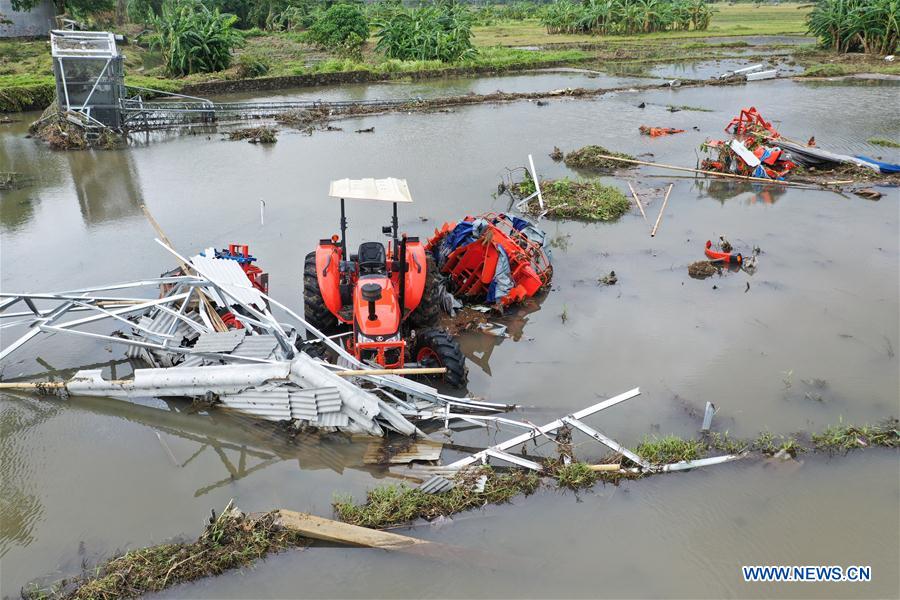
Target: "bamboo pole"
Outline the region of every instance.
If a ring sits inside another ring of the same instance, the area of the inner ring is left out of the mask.
[[[344,377],[374,375],[415,375],[442,374],[447,372],[447,367],[412,367],[414,368],[374,369],[364,369],[335,371],[332,373]]]
[[[647,220],[646,215],[644,210],[635,191],[630,182],[628,182],[628,186],[635,201],[646,223]]]
[[[591,471],[598,472],[613,472],[621,470],[621,465],[617,463],[614,464],[604,464],[588,465],[588,467]]]
[[[227,326],[212,306],[208,297],[202,290],[198,289],[197,292],[207,314],[216,331],[221,332],[229,331]],[[145,204],[141,204],[141,209],[161,240],[170,248],[175,248],[172,243],[148,209]],[[186,263],[180,259],[177,259],[185,275],[187,275],[194,270]]]
[[[779,185],[794,187],[804,185],[800,184],[779,180],[756,177],[698,169],[651,162],[632,159],[628,159],[605,155],[596,155],[597,157],[631,164],[656,167],[720,177],[762,182]]]
[[[674,184],[670,184],[666,192],[658,217],[654,226],[651,232],[651,237],[655,237],[657,231],[662,219],[664,211],[666,207],[669,196]]]

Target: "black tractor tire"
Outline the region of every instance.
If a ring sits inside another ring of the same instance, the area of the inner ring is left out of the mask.
[[[428,328],[416,332],[414,348],[412,359],[424,366],[446,367],[446,373],[437,376],[445,383],[451,387],[459,389],[465,387],[467,383],[467,369],[464,356],[457,341],[446,331],[434,328]]]
[[[429,252],[426,256],[426,279],[422,297],[418,306],[408,315],[408,321],[413,328],[431,327],[436,323],[440,315],[441,307],[440,282],[441,278],[437,265]]]
[[[334,333],[338,326],[338,320],[326,306],[320,290],[316,268],[316,252],[311,252],[305,258],[303,282],[304,316],[305,320],[324,334]]]

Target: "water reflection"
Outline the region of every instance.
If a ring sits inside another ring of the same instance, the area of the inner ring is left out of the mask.
[[[0,486],[4,492],[0,496],[0,559],[15,546],[28,546],[33,540],[33,529],[43,519],[45,510],[38,493],[34,471],[35,463],[34,458],[23,451],[22,440],[36,434],[36,427],[57,414],[61,406],[23,396],[0,411],[0,462],[3,466],[0,476]]]
[[[108,151],[104,152],[68,152],[66,155],[82,217],[88,226],[101,224],[140,214],[143,200],[139,179],[130,151]]]
[[[529,321],[529,315],[539,310],[546,297],[545,292],[538,296],[527,298],[521,303],[510,309],[503,317],[489,319],[489,325],[495,324],[505,327],[505,331],[500,336],[494,328],[488,326],[485,330],[469,331],[459,336],[460,346],[468,361],[475,364],[487,375],[491,375],[490,361],[493,351],[507,339],[517,342],[523,338],[525,326]]]
[[[750,194],[747,204],[762,204],[771,205],[775,203],[785,194],[787,187],[782,185],[737,181],[712,180],[708,181],[698,181],[697,185],[701,191],[705,191],[708,196],[717,200],[723,204],[728,200],[732,199],[745,194]]]

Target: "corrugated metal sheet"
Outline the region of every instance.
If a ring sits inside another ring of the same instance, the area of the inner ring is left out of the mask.
[[[306,420],[315,421],[318,415],[315,398],[299,394],[296,392],[290,392],[290,410],[293,418]]]
[[[314,424],[320,427],[347,427],[350,423],[349,416],[344,413],[336,412],[338,413],[332,413],[320,414]]]
[[[321,388],[313,388],[292,390],[291,394],[292,402],[296,399],[302,399],[304,403],[311,403],[315,406],[317,413],[331,413],[341,411],[342,402],[339,390],[335,387],[325,387]]]
[[[234,330],[223,332],[210,332],[201,334],[194,346],[194,350],[201,352],[227,353],[231,352],[243,341],[246,336],[246,331],[242,329],[234,329]]]
[[[420,485],[418,489],[427,494],[434,494],[447,492],[454,488],[456,483],[439,475],[435,475]]]
[[[223,395],[219,398],[224,406],[271,420],[288,420],[292,418],[288,391],[285,387],[276,389],[258,390],[254,389],[246,390],[237,394]]]
[[[246,274],[237,261],[226,259],[218,259],[198,255],[191,258],[191,262],[201,274],[227,293],[241,302],[261,307],[265,306],[264,300],[258,291],[252,285]],[[224,302],[219,298],[217,294],[213,294],[215,302],[221,306],[233,303],[228,301]]]
[[[231,353],[233,355],[247,358],[264,359],[273,358],[275,350],[278,345],[277,338],[273,335],[254,335],[252,336],[245,336],[243,340]]]

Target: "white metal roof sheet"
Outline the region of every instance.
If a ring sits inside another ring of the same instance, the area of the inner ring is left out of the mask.
[[[406,179],[390,178],[379,179],[369,178],[356,180],[347,178],[330,182],[329,196],[335,198],[409,203],[413,202]]]

